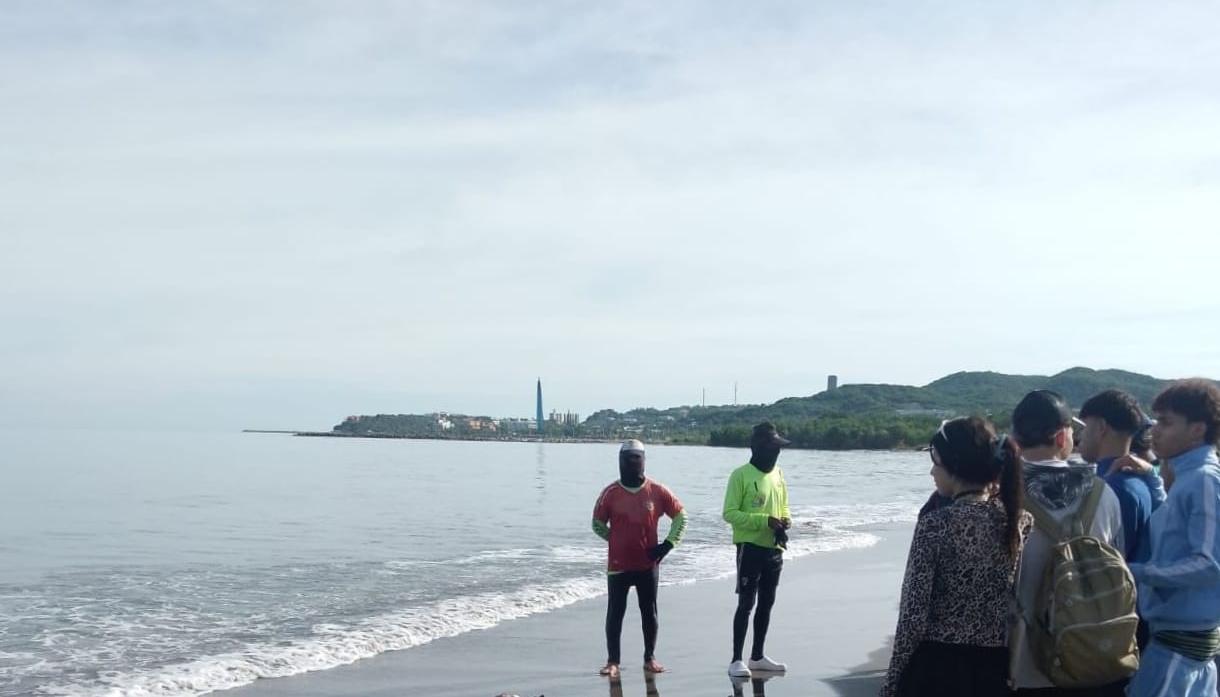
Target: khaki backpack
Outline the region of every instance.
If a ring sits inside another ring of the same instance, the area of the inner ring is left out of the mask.
[[[1130,676],[1138,669],[1136,586],[1121,553],[1089,532],[1106,486],[1104,480],[1095,479],[1091,490],[1076,513],[1059,523],[1038,502],[1027,499],[1026,508],[1032,514],[1036,524],[1051,540],[1052,550],[1035,597],[1032,617],[1027,616],[1029,644],[1035,663],[1055,686],[1069,688],[1096,687],[1110,684]]]

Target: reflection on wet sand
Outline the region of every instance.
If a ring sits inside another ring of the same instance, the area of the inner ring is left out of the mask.
[[[656,675],[645,671],[644,677],[646,693],[646,697],[661,697],[657,686]],[[609,679],[610,691],[610,697],[624,697],[624,693],[621,676]]]
[[[752,697],[765,697],[765,683],[770,680],[777,677],[782,677],[782,675],[770,675],[766,676],[757,676],[749,678],[730,678],[733,689],[733,697],[746,697],[745,686],[750,685]]]

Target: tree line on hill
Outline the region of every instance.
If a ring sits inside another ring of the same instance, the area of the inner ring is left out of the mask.
[[[985,372],[957,372],[921,387],[879,384],[850,384],[806,397],[789,397],[770,404],[743,405],[685,406],[664,409],[640,408],[623,412],[607,409],[596,412],[579,424],[546,424],[543,437],[622,439],[634,436],[647,441],[734,447],[745,447],[753,424],[770,420],[798,447],[830,450],[911,448],[924,446],[944,418],[977,414],[990,417],[1001,428],[1007,428],[1011,410],[1026,392],[1036,389],[1052,389],[1062,394],[1076,409],[1087,398],[1108,388],[1125,389],[1146,406],[1168,381],[1125,371],[1073,368],[1052,376],[1027,376]],[[388,434],[415,437],[503,438],[537,433],[506,430],[468,429],[466,419],[491,419],[453,415],[454,428],[442,433],[434,415],[380,415],[373,417],[354,417],[335,427],[335,431],[351,435]]]

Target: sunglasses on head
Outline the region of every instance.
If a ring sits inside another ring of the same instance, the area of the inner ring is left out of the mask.
[[[945,429],[947,424],[951,422],[954,419],[946,419],[941,422],[940,426],[937,431],[937,434],[941,436],[947,444],[950,440],[949,437]]]

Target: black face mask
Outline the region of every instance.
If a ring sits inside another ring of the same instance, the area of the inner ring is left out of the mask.
[[[620,474],[620,481],[624,486],[633,488],[642,486],[645,479],[645,465],[643,459],[632,459],[620,458],[619,466]]]
[[[752,454],[750,462],[758,469],[765,473],[772,471],[776,465],[780,452],[779,448],[767,446],[759,446],[757,447],[752,447]]]

